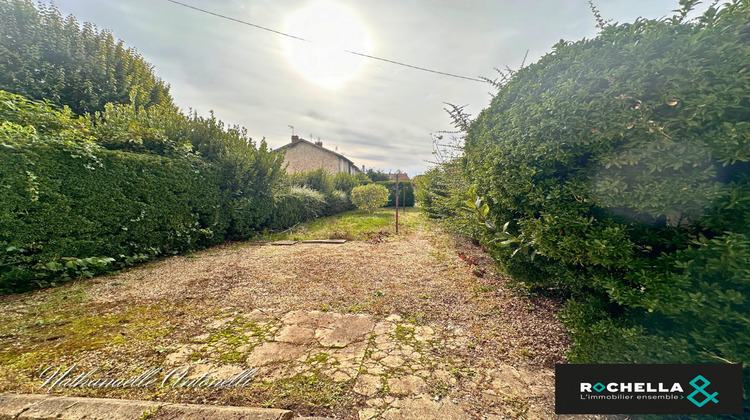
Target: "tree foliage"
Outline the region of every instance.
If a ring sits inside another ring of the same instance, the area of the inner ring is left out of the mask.
[[[153,68],[135,50],[126,48],[122,41],[116,41],[109,31],[100,31],[90,23],[81,24],[72,16],[64,18],[55,6],[40,3],[37,7],[31,0],[0,0],[0,89],[38,100],[44,99],[67,106],[77,114],[91,113],[103,110],[106,103],[129,103],[142,107],[173,104],[168,85],[153,75]]]
[[[388,202],[389,192],[387,188],[383,186],[375,184],[369,184],[360,186],[354,188],[351,193],[351,201],[358,208],[367,212],[372,213],[379,208],[383,207]]]
[[[383,181],[387,181],[391,179],[390,178],[389,175],[385,172],[381,170],[374,170],[376,169],[369,168],[366,172],[367,177],[373,182]]]

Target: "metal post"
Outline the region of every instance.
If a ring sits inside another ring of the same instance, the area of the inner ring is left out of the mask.
[[[399,189],[399,177],[400,171],[397,171],[396,178],[395,202],[396,207],[396,211],[395,220],[396,222],[395,231],[397,235],[399,232],[398,214],[399,194],[398,195]]]

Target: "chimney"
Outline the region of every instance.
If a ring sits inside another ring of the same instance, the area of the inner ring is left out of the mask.
[[[297,142],[299,140],[299,136],[297,135],[292,135],[291,138],[292,143]]]
[[[315,144],[317,146],[322,147],[323,144],[322,141],[316,141]]]

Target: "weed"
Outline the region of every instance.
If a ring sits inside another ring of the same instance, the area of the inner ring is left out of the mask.
[[[158,406],[144,411],[139,418],[139,420],[145,420],[152,419],[159,407]]]
[[[442,381],[436,381],[432,389],[431,394],[435,396],[438,400],[441,399],[449,394],[450,385]]]

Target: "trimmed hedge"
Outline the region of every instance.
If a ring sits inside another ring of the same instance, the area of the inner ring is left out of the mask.
[[[228,197],[220,192],[220,179],[214,170],[200,163],[153,156],[101,150],[90,156],[77,155],[61,149],[54,143],[37,141],[0,148],[0,290],[6,293],[51,285],[67,278],[104,271],[104,266],[86,272],[85,258],[111,258],[110,267],[129,265],[161,255],[180,253],[223,242],[231,215]]]
[[[498,92],[491,103],[470,126],[466,137],[464,161],[447,168],[462,168],[466,187],[424,196],[433,211],[443,197],[466,197],[480,239],[507,273],[533,290],[564,294],[572,299],[560,316],[574,341],[567,358],[575,363],[745,363],[745,409],[750,408],[750,332],[748,317],[750,302],[750,1],[737,1],[718,10],[712,7],[698,21],[683,22],[685,13],[661,21],[645,20],[607,27],[596,38],[573,43],[561,42],[538,62],[517,72]]]
[[[399,207],[412,207],[415,203],[414,187],[411,181],[399,181]],[[388,202],[385,206],[390,207],[395,206],[396,182],[394,181],[378,181],[374,184],[385,186],[389,192]]]

